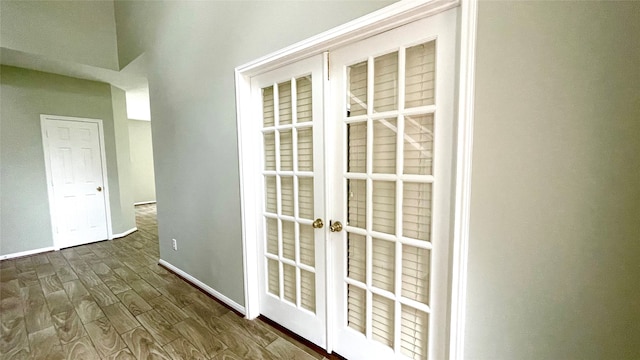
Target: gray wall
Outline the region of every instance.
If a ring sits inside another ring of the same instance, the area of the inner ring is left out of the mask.
[[[134,203],[156,201],[155,188],[155,178],[153,164],[153,155],[151,129],[151,121],[130,120],[129,123],[130,151],[134,197]]]
[[[113,1],[29,1],[1,0],[0,5],[0,11],[2,18],[0,25],[0,46],[11,49],[59,60],[69,60],[78,63],[118,70],[117,44],[114,9]]]
[[[479,2],[476,106],[468,287],[466,357],[473,359],[640,359],[640,2]]]
[[[112,90],[110,85],[13,67],[1,66],[0,71],[0,144],[1,183],[0,194],[0,254],[2,255],[53,246],[40,123],[40,114],[96,118],[103,120],[109,182],[110,200],[112,204],[120,203],[120,192],[113,117]],[[128,230],[127,220],[120,207],[114,206],[111,213],[116,233]]]
[[[113,118],[116,156],[118,172],[118,180],[119,196],[117,203],[111,203],[112,213],[117,213],[117,217],[112,218],[113,227],[114,229],[113,233],[117,235],[136,227],[134,201],[133,176],[131,166],[129,132],[126,104],[126,96],[125,91],[114,86],[110,86],[112,99]]]
[[[117,1],[116,17],[122,64],[146,50],[150,60],[149,76],[160,246],[161,258],[178,267],[240,304],[244,304],[238,161],[235,104],[234,67],[382,7],[390,2],[333,2],[329,1],[273,2],[172,2],[160,3]],[[177,238],[179,251],[172,251],[171,238]]]

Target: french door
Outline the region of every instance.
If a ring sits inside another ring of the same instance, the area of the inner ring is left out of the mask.
[[[335,167],[331,173],[332,215],[344,222],[344,231],[332,235],[329,249],[336,257],[331,285],[334,289],[334,350],[350,359],[389,359],[393,358],[444,359],[446,343],[450,237],[449,232],[452,163],[454,104],[456,8],[440,14],[393,30],[332,52],[331,63],[333,106],[330,121],[336,141]]]
[[[251,85],[255,108],[259,109],[256,124],[261,133],[261,190],[259,258],[261,313],[315,343],[350,359],[445,359],[449,285],[452,155],[454,126],[457,8],[330,51],[330,68],[322,55],[313,57],[252,78]]]
[[[322,347],[326,346],[326,312],[324,291],[326,284],[324,228],[321,224],[325,211],[324,193],[323,90],[323,56],[317,56],[256,77],[251,79],[252,97],[259,112],[262,146],[261,178],[263,199],[260,220],[263,236],[259,244],[260,299],[261,313]]]

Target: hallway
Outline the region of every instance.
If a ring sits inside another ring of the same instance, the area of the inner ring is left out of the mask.
[[[18,359],[246,359],[322,359],[321,355],[262,321],[248,321],[157,264],[159,255],[155,204],[136,206],[136,219],[138,231],[120,239],[106,241],[0,262],[0,297],[1,303],[0,356],[3,360]]]

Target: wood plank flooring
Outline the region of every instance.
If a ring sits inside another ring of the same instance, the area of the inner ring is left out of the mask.
[[[0,356],[3,360],[18,359],[82,359],[208,359],[212,360],[259,359],[289,359],[310,360],[324,358],[317,352],[260,320],[252,321],[245,320],[172,273],[157,265],[159,255],[155,204],[136,206],[137,232],[120,239],[102,242],[0,262]]]

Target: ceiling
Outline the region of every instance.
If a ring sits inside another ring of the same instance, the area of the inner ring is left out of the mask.
[[[145,68],[145,60],[144,53],[130,63],[120,71],[116,71],[98,67],[61,60],[48,58],[44,56],[19,51],[2,47],[0,50],[0,63],[4,65],[14,66],[23,68],[90,80],[108,83],[124,90],[134,90],[148,87]]]

